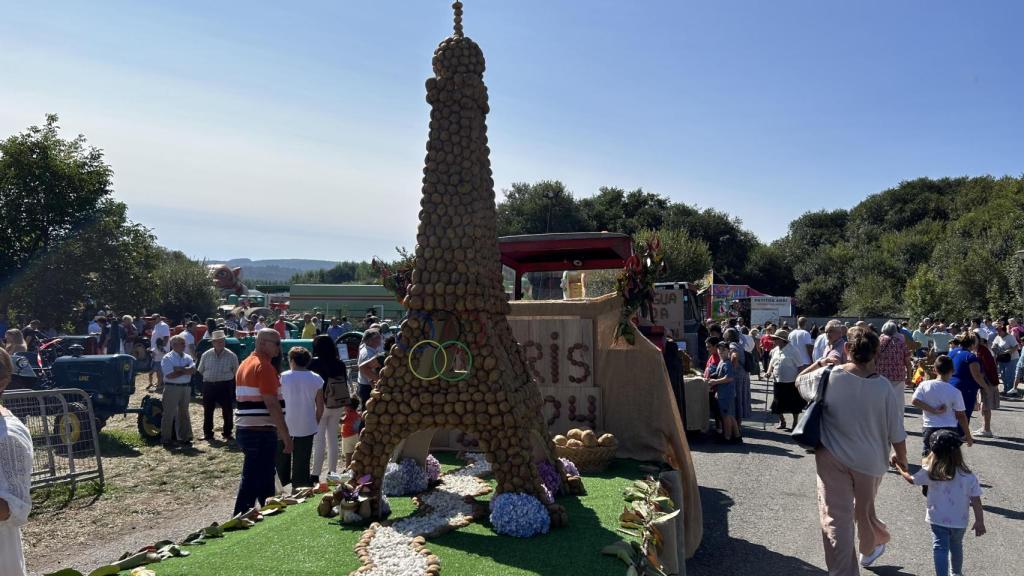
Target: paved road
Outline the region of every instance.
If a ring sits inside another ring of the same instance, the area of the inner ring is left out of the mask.
[[[688,576],[781,576],[826,574],[817,516],[814,459],[776,430],[773,419],[762,432],[765,402],[765,384],[754,380],[755,416],[743,426],[746,443],[740,446],[719,445],[704,439],[690,439],[704,511],[704,540],[695,557],[688,562]],[[1004,401],[992,419],[996,438],[980,441],[965,450],[966,461],[982,482],[987,535],[976,539],[970,530],[965,538],[965,574],[991,576],[1019,576],[1024,574],[1024,401]],[[933,574],[930,532],[924,520],[924,496],[892,472],[881,484],[878,499],[879,515],[894,536],[888,550],[871,569],[862,569],[862,575],[908,576]],[[919,411],[911,407],[904,412],[911,465],[919,462],[921,443]]]

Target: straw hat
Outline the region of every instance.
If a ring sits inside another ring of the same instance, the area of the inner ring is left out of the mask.
[[[216,330],[212,332],[211,336],[211,340],[225,340],[226,338],[225,332],[222,330]]]
[[[784,329],[780,329],[770,336],[774,340],[780,341],[788,343],[789,331]]]

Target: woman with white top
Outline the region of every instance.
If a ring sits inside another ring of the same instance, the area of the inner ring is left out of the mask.
[[[310,472],[313,441],[319,429],[319,422],[324,413],[323,379],[316,373],[308,369],[313,357],[306,348],[294,347],[287,353],[291,369],[281,374],[280,381],[283,400],[282,406],[288,431],[292,439],[293,449],[290,454],[284,453],[283,443],[279,443],[277,462],[277,473],[282,486],[291,483],[293,488],[312,486],[313,482]]]
[[[26,574],[21,538],[21,526],[27,523],[32,502],[30,493],[33,458],[31,435],[25,425],[6,408],[0,405],[0,574],[7,576],[22,576]],[[0,349],[0,397],[9,384],[13,373],[13,363],[6,350]]]
[[[800,396],[796,388],[796,379],[800,371],[799,366],[800,356],[794,346],[788,342],[789,332],[785,330],[780,330],[770,336],[775,344],[767,370],[766,376],[773,380],[773,400],[771,406],[771,412],[779,417],[778,430],[789,429],[785,417],[787,413],[792,415],[792,424],[796,425],[800,412],[806,407],[806,403]]]
[[[903,392],[877,373],[875,362],[879,347],[879,337],[869,329],[857,326],[848,331],[845,349],[849,362],[835,365],[832,369],[824,398],[825,407],[821,421],[821,444],[815,449],[820,523],[829,576],[859,576],[858,551],[861,566],[870,566],[883,554],[891,537],[884,523],[876,516],[875,499],[881,482],[888,470],[890,445],[895,453],[892,460],[905,470],[907,466],[906,435],[903,424]],[[808,368],[797,379],[818,381],[821,369]],[[802,382],[797,387],[806,389]]]

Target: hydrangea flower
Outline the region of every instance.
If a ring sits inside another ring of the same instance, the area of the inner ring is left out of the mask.
[[[567,458],[561,457],[559,459],[567,476],[580,476],[579,470],[573,462]]]
[[[536,498],[528,494],[520,493],[502,493],[492,499],[490,520],[492,525],[497,533],[521,538],[526,538],[548,532],[550,528],[550,516],[545,506]]]
[[[413,458],[407,458],[397,463],[388,463],[382,485],[383,495],[392,496],[400,496],[420,493],[427,489],[427,474]]]
[[[428,455],[425,460],[426,475],[429,482],[433,482],[439,480],[441,475],[441,466],[438,460],[432,455]]]
[[[537,464],[537,469],[544,486],[551,497],[559,493],[561,486],[561,480],[560,475],[555,466],[551,462],[543,461]]]

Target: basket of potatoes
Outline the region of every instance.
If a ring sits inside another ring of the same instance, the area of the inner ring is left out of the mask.
[[[556,435],[553,440],[557,455],[569,459],[576,465],[580,472],[598,472],[604,470],[614,457],[618,446],[617,440],[613,435],[608,433],[598,436],[593,430],[585,429],[571,429],[564,435]]]

